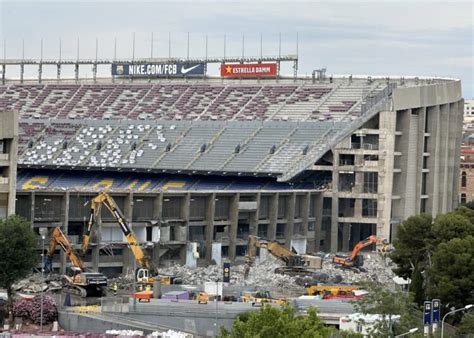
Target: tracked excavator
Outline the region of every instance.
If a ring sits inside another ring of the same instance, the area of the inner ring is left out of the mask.
[[[159,275],[158,270],[154,265],[151,259],[148,257],[140,246],[136,237],[119,207],[111,196],[105,192],[103,192],[91,200],[91,206],[90,215],[87,228],[83,236],[82,249],[84,255],[89,246],[91,232],[92,228],[96,222],[96,219],[100,213],[102,204],[107,208],[120,226],[121,229],[128,242],[128,246],[132,252],[136,261],[139,265],[139,267],[136,271],[135,276],[137,282],[147,284],[152,284],[159,279],[161,284],[181,284],[182,280],[175,276],[163,275]]]
[[[388,246],[387,240],[379,238],[374,235],[372,235],[367,238],[357,243],[354,247],[350,255],[335,255],[333,258],[333,262],[337,267],[349,269],[357,272],[362,271],[363,261],[363,256],[359,254],[362,249],[370,245],[375,244],[381,244],[381,251],[386,251]]]
[[[285,267],[280,267],[275,270],[276,273],[291,275],[305,275],[313,273],[314,271],[322,268],[322,258],[320,257],[308,255],[300,255],[276,241],[270,240],[262,240],[255,236],[251,235],[248,238],[248,242],[246,260],[246,264],[244,272],[244,277],[247,278],[251,267],[255,260],[257,247],[266,249],[269,253],[278,258],[285,263]]]
[[[63,280],[65,281],[70,293],[84,297],[96,296],[97,297],[105,296],[107,284],[107,277],[101,273],[97,272],[88,271],[85,266],[84,262],[79,258],[67,236],[63,233],[59,227],[57,227],[52,230],[50,242],[45,261],[45,270],[48,272],[52,271],[52,261],[54,253],[58,245],[62,248],[72,265],[67,274],[63,276]]]

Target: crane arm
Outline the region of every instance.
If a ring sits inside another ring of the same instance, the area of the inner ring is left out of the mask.
[[[83,246],[82,248],[84,252],[87,250],[89,243],[92,226],[95,224],[95,220],[100,210],[102,204],[106,207],[113,216],[119,225],[137,262],[139,263],[141,267],[146,268],[151,270],[155,270],[151,261],[147,258],[139,244],[137,239],[127,222],[122,212],[112,197],[106,193],[103,192],[92,200],[91,205],[90,219],[89,220],[88,227],[83,237]]]
[[[352,251],[350,258],[350,260],[354,260],[355,258],[362,249],[366,247],[375,243],[377,243],[378,239],[375,235],[372,235],[370,236],[364,240],[361,241],[355,245]]]
[[[82,270],[86,269],[84,263],[76,254],[73,248],[71,243],[65,234],[61,231],[59,227],[57,227],[52,230],[51,238],[48,249],[48,254],[51,259],[58,244],[63,250],[66,254],[69,260],[71,261],[72,265]]]

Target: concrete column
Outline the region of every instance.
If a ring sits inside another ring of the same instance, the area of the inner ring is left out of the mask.
[[[206,261],[210,263],[212,258],[212,247],[214,231],[214,225],[215,203],[215,198],[216,194],[214,192],[208,196],[207,204],[206,217],[205,239],[206,243]]]
[[[102,227],[102,223],[101,214],[99,213],[97,218],[96,220],[96,224],[97,226],[95,230],[93,228],[91,235],[91,239],[95,237],[95,241],[96,245],[92,246],[91,252],[92,268],[95,271],[99,271],[99,255],[101,239]],[[124,248],[126,252],[129,252],[128,248]],[[124,270],[127,265],[126,266],[124,261]],[[127,255],[124,254],[123,257],[125,258]]]
[[[31,225],[32,229],[34,226],[35,208],[35,192],[33,191],[31,192],[30,193],[31,207],[30,211]]]
[[[315,211],[315,244],[314,251],[318,252],[319,251],[321,250],[320,246],[320,242],[322,238],[321,234],[322,228],[322,224],[323,202],[323,197],[322,193],[318,193],[315,195],[315,207],[314,205]]]
[[[18,144],[18,133],[14,132],[10,143],[9,156],[10,162],[9,160],[8,174],[9,184],[8,193],[7,207],[6,214],[7,212],[7,217],[15,214],[16,200],[16,194],[17,174]],[[16,114],[12,114],[13,118],[11,119],[14,125],[13,130],[18,131],[18,114],[14,113]]]
[[[412,110],[410,113],[410,124],[408,130],[407,140],[408,138],[406,170],[404,172],[406,177],[405,194],[405,202],[404,219],[417,213],[417,205],[416,201],[417,191],[417,160],[419,156],[418,149],[419,138],[418,129],[418,115],[414,115]]]
[[[276,194],[271,195],[270,199],[269,212],[269,221],[267,235],[269,240],[275,240],[276,238],[277,216],[278,218],[278,207],[279,193],[274,193]]]
[[[187,241],[188,239],[187,230],[189,226],[190,211],[191,195],[192,194],[188,193],[184,196],[182,208],[181,212],[183,221],[184,221],[182,225],[179,229],[175,229],[176,238],[179,241]],[[177,234],[176,232],[177,230],[179,230]]]
[[[352,189],[352,193],[363,193],[364,176],[364,172],[356,172],[354,173],[355,177],[355,183],[353,188]]]
[[[458,129],[457,116],[458,118],[458,106],[457,102],[449,104],[449,127],[448,144],[449,150],[447,154],[448,155],[447,162],[446,188],[446,212],[451,211],[453,206],[453,191],[455,190],[454,183],[454,176],[459,176],[459,166],[455,168],[455,163],[457,162],[455,156],[457,153],[456,144],[457,134],[461,134],[461,130]]]
[[[350,234],[351,224],[349,223],[343,223],[342,239],[342,251],[347,252],[349,251]]]
[[[388,111],[379,113],[379,150],[378,173],[378,199],[377,203],[378,215],[376,235],[385,239],[390,240],[390,233],[392,213],[392,199],[391,199],[393,191],[394,177],[393,171],[394,167],[394,158],[393,153],[395,148],[396,113]]]
[[[311,199],[311,194],[310,192],[306,192],[303,197],[302,201],[303,205],[302,206],[302,214],[301,216],[302,220],[303,234],[305,238],[308,236],[308,223]]]
[[[68,235],[69,209],[70,197],[70,195],[69,190],[68,192],[67,190],[63,196],[62,203],[62,222],[63,226],[62,229],[64,234]],[[65,275],[66,271],[66,267],[67,259],[66,255],[62,249],[60,252],[60,273]]]
[[[240,193],[235,193],[231,198],[230,208],[229,213],[230,224],[229,233],[229,258],[232,262],[235,261],[236,255],[236,243],[237,237],[238,215],[239,211],[238,209],[238,205],[240,198]]]
[[[295,194],[294,192],[289,195],[287,208],[286,218],[287,220],[285,228],[285,245],[289,248],[291,249],[291,240],[293,236],[294,228],[295,206],[296,196],[296,192]]]
[[[449,104],[445,104],[440,106],[440,151],[439,162],[440,160],[439,169],[439,178],[438,182],[439,186],[439,206],[438,213],[447,213],[447,194],[446,189],[448,185],[448,173],[449,133],[450,118],[449,109]]]
[[[153,219],[158,221],[158,224],[155,226],[161,227],[162,215],[163,194],[161,193],[157,195],[156,195],[153,201]],[[153,244],[152,253],[152,257],[153,263],[157,266],[159,265],[160,257],[160,243],[158,242],[154,242]]]
[[[437,215],[439,208],[439,168],[440,160],[439,162],[440,150],[440,108],[439,106],[427,107],[426,117],[428,120],[428,131],[430,135],[428,138],[427,150],[430,155],[427,161],[428,167],[431,170],[427,174],[427,182],[426,180],[428,198],[427,203],[427,212],[431,213],[433,216]]]
[[[249,231],[250,235],[257,236],[259,219],[260,201],[260,197],[261,195],[259,191],[256,195],[256,200],[257,206],[256,211],[251,213],[249,224]]]
[[[393,175],[393,194],[400,196],[399,200],[394,202],[392,215],[395,219],[402,220],[405,218],[405,209],[406,191],[405,191],[407,175],[407,162],[409,138],[410,116],[412,111],[408,110],[400,110],[396,112],[396,130],[402,132],[402,135],[396,138],[396,145],[395,149],[401,153],[401,156],[397,156],[397,169],[400,169],[400,172]],[[385,175],[389,175],[388,171]],[[379,180],[380,178],[380,172],[379,174]]]
[[[454,164],[453,186],[452,207],[453,209],[457,207],[459,200],[458,201],[459,193],[459,177],[458,170],[460,167],[460,155],[461,147],[460,147],[462,136],[462,126],[463,120],[464,100],[462,99],[457,102],[457,110],[455,113],[457,118],[456,121],[456,128],[454,131],[454,135],[456,135],[455,145]]]
[[[416,214],[419,214],[421,211],[421,198],[423,175],[423,165],[425,141],[425,135],[424,137],[425,129],[426,111],[426,107],[422,107],[417,110],[418,112],[418,129],[417,133],[418,137],[417,147],[417,151],[418,157],[417,155],[416,184],[416,206],[415,204],[416,210]]]
[[[331,221],[330,242],[330,252],[337,252],[338,250],[338,199],[339,175],[339,152],[336,150],[334,150],[333,159],[332,185],[332,194],[333,192],[332,201]]]

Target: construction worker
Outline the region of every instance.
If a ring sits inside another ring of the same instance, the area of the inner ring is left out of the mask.
[[[151,286],[149,285],[146,286],[146,291],[151,291]]]
[[[118,287],[117,283],[115,282],[113,285],[113,291],[115,297],[117,295]]]

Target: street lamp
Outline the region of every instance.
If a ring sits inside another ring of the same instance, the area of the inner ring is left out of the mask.
[[[42,251],[41,258],[42,256],[41,274],[41,288],[40,307],[40,330],[42,333],[43,329],[43,294],[44,270],[44,249],[45,235],[43,235],[41,236],[42,240]]]
[[[474,306],[473,304],[469,304],[464,307],[459,309],[457,309],[453,310],[445,314],[442,319],[441,328],[441,338],[445,337],[444,336],[444,321],[447,316],[454,313],[461,311],[467,310],[473,307]]]
[[[408,332],[395,336],[395,338],[397,338],[405,336],[415,332],[419,330],[418,329],[417,327],[415,328],[413,328],[408,331]]]

